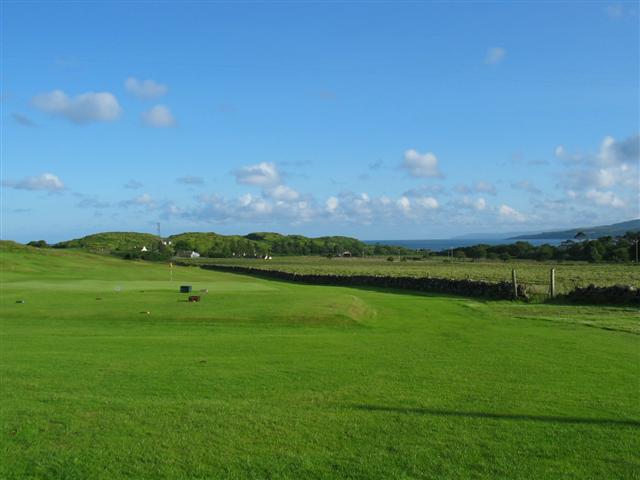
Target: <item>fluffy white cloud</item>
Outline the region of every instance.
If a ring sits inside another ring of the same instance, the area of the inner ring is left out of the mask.
[[[399,210],[404,213],[407,214],[411,212],[411,203],[408,197],[404,196],[401,196],[397,201],[397,205]]]
[[[486,200],[482,197],[475,199],[465,196],[460,200],[453,202],[454,208],[461,209],[474,210],[479,212],[485,210],[487,206]]]
[[[405,150],[403,162],[401,166],[408,171],[411,176],[419,178],[433,177],[437,177],[441,176],[438,169],[438,162],[437,158],[433,153],[429,152],[423,154],[414,149],[410,149],[406,151]]]
[[[485,58],[485,64],[496,64],[500,63],[505,59],[506,55],[506,49],[499,47],[492,47],[487,50]]]
[[[507,205],[504,204],[499,207],[498,213],[500,218],[504,220],[518,222],[522,222],[526,220],[525,216],[519,212],[515,209]]]
[[[633,210],[633,198],[637,197],[640,186],[638,167],[640,163],[640,135],[634,135],[620,142],[609,136],[604,137],[597,152],[588,154],[570,154],[563,148],[555,152],[567,170],[563,172],[561,185],[569,192],[573,192],[571,197],[585,205],[601,207],[629,208],[629,214],[637,215],[637,207]]]
[[[327,199],[325,204],[327,212],[332,213],[334,213],[338,208],[340,203],[338,198],[334,196],[332,196]]]
[[[424,209],[430,210],[434,210],[439,208],[439,202],[433,197],[417,197],[413,199],[414,203],[418,206]]]
[[[155,208],[157,204],[151,195],[147,193],[145,193],[131,199],[120,202],[121,207],[143,207],[149,209]]]
[[[239,169],[234,172],[235,177],[238,184],[252,185],[264,187],[273,187],[279,185],[281,181],[280,175],[276,166],[274,163],[262,162],[258,164],[246,166]]]
[[[598,205],[607,206],[617,208],[622,208],[626,206],[624,201],[617,196],[616,196],[614,192],[608,191],[601,191],[594,189],[590,189],[592,190],[587,191],[585,195],[587,199],[594,201]]]
[[[301,196],[298,192],[291,188],[285,185],[281,184],[272,188],[266,189],[264,192],[267,197],[277,200],[284,201],[288,202],[297,200]]]
[[[78,124],[85,124],[93,122],[106,122],[116,120],[120,115],[122,110],[115,96],[108,92],[90,92],[71,97],[67,96],[62,90],[56,90],[51,92],[37,95],[32,99],[32,104],[40,110],[51,115],[63,117],[72,122]]]
[[[64,189],[65,187],[61,179],[57,176],[51,173],[44,173],[38,176],[27,177],[21,180],[15,181],[8,180],[3,182],[3,186],[10,188],[23,190],[56,192]]]
[[[142,122],[149,127],[158,128],[164,128],[176,126],[176,121],[169,108],[163,105],[156,105],[149,110],[142,113],[141,116]]]
[[[165,95],[168,90],[167,86],[156,82],[153,80],[146,80],[142,81],[130,76],[125,82],[125,86],[126,90],[141,99],[153,99]]]

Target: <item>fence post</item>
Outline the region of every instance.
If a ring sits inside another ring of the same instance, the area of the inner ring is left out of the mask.
[[[555,286],[555,268],[552,268],[550,272],[550,297],[554,299],[556,291]]]
[[[518,298],[518,287],[517,283],[516,270],[514,269],[512,269],[512,274],[513,294],[513,298],[516,299]]]

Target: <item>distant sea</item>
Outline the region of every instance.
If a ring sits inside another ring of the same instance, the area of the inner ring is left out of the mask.
[[[435,239],[413,240],[367,240],[363,242],[372,245],[378,244],[383,245],[400,246],[412,249],[429,249],[433,251],[439,251],[453,248],[473,246],[478,244],[497,245],[514,243],[520,240],[508,239],[472,239],[464,238],[462,239]],[[530,240],[522,240],[530,243],[533,245],[538,246],[546,243],[552,245],[559,245],[564,239],[532,239]]]

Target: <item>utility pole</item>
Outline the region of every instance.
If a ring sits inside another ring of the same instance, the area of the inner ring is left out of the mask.
[[[157,236],[161,239],[162,239],[161,234],[161,229],[160,222],[157,222]]]

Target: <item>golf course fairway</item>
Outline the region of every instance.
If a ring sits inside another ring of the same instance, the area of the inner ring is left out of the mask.
[[[301,285],[202,270],[195,267],[174,267],[171,281],[168,265],[122,260],[80,252],[30,248],[3,241],[0,337],[1,437],[0,478],[92,479],[227,478],[495,478],[631,479],[640,476],[640,343],[638,311],[628,308],[537,305],[377,290]],[[200,303],[189,303],[178,286],[193,285],[193,294],[203,296]]]

